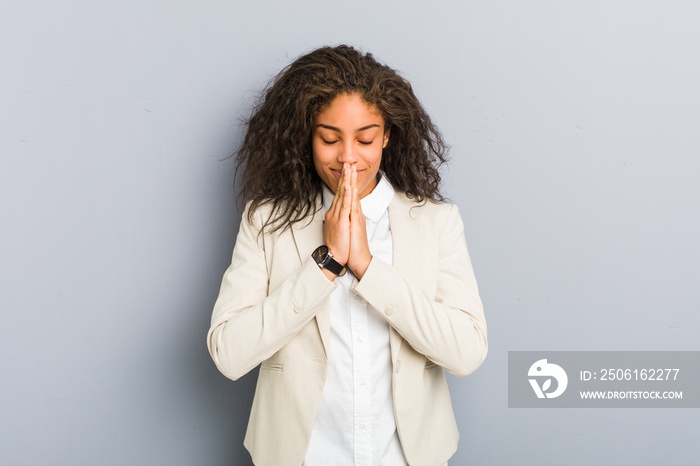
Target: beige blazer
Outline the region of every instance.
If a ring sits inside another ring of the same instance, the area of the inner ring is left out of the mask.
[[[323,243],[323,218],[319,213],[281,233],[258,235],[268,211],[261,207],[250,224],[245,209],[230,266],[225,273],[208,334],[208,349],[217,367],[225,376],[235,380],[261,365],[244,444],[257,466],[300,466],[303,462],[326,378],[330,336],[329,297],[337,285],[329,281],[310,257],[314,249]],[[487,353],[486,323],[464,236],[463,224],[456,205],[428,203],[419,205],[397,191],[389,207],[394,265],[388,265],[373,259],[362,280],[355,283],[354,290],[389,323],[393,374],[393,402],[398,433],[407,463],[412,466],[437,466],[448,460],[457,449],[458,433],[443,369],[460,377],[470,374],[480,366]]]

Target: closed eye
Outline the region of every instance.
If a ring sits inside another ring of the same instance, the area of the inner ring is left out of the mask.
[[[358,141],[360,144],[365,145],[370,145],[375,141],[373,140],[369,141]]]
[[[338,142],[338,140],[329,141],[322,138],[321,139],[325,145],[330,145],[334,144]]]

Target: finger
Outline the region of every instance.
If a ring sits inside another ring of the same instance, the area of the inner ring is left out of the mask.
[[[339,201],[339,188],[336,188],[331,204],[328,210],[328,212],[332,212],[334,215]]]
[[[339,181],[338,194],[339,202],[342,209],[344,201],[347,193],[347,187],[350,183],[349,176],[349,167],[347,163],[344,163],[343,169],[341,177]]]
[[[343,187],[344,187],[351,184],[351,168],[349,164],[348,163],[344,163],[343,170]]]
[[[338,183],[331,206],[329,210],[336,219],[340,216],[340,211],[342,208],[342,204],[344,196],[344,182],[346,174],[345,173],[345,166],[344,166],[338,181]]]
[[[357,173],[356,168],[354,165],[352,169],[351,180],[351,191],[352,189],[351,198],[351,216],[353,217],[356,215],[359,201],[357,193]]]
[[[350,210],[352,205],[352,189],[350,185],[346,184],[343,189],[343,198],[341,208],[341,214],[346,216],[350,214]]]
[[[359,189],[356,185],[353,191],[354,200],[355,199],[356,200],[355,205],[355,210],[359,219],[359,216],[363,216],[362,207],[361,201],[359,195],[360,194]]]
[[[352,206],[352,188],[350,183],[350,179],[348,178],[346,183],[344,184],[343,189],[342,216],[350,216],[350,210]],[[348,168],[348,173],[350,171]]]
[[[341,193],[343,184],[343,180],[345,175],[345,170],[346,169],[342,168],[341,173],[339,177],[335,192],[336,197],[341,198],[342,198]]]

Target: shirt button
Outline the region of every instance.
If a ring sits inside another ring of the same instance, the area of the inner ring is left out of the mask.
[[[301,306],[297,304],[294,304],[294,312],[298,314],[302,312],[303,310]]]
[[[399,359],[397,359],[395,367],[395,372],[398,373],[399,373],[401,365],[401,360]]]
[[[360,424],[360,426],[359,426],[361,430],[365,430],[365,426],[364,424]]]
[[[393,308],[389,307],[385,309],[385,314],[388,316],[390,316],[394,313]]]

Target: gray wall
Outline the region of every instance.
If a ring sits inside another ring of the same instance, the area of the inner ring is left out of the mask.
[[[390,1],[338,3],[306,0],[294,2],[129,2],[59,1],[4,2],[0,16],[0,210],[2,214],[0,251],[1,367],[0,463],[11,465],[244,465],[249,463],[241,444],[256,374],[233,384],[217,373],[205,350],[205,334],[221,276],[228,262],[240,219],[231,189],[232,163],[224,159],[242,138],[237,119],[247,114],[256,91],[291,58],[318,45],[346,42],[368,49],[406,75],[452,145],[453,160],[445,177],[447,194],[461,207],[489,324],[491,354],[482,369],[468,379],[449,379],[462,437],[452,465],[694,464],[700,453],[699,412],[691,409],[508,410],[506,366],[508,350],[698,350],[699,328],[700,148],[700,32],[700,5],[692,1]]]

